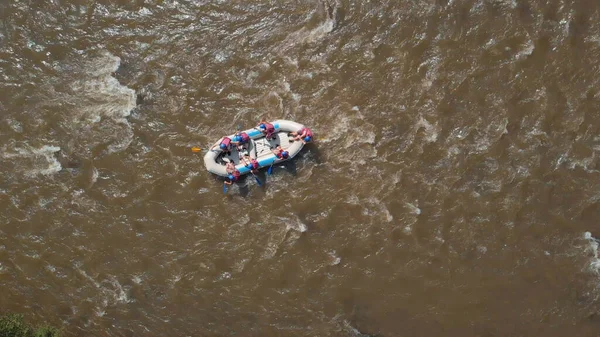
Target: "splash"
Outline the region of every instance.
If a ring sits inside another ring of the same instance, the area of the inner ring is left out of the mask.
[[[44,176],[48,176],[58,172],[63,168],[58,161],[55,154],[59,152],[61,148],[57,146],[45,145],[39,148],[35,148],[28,145],[27,144],[17,145],[13,143],[3,148],[1,156],[5,159],[9,159],[14,166],[13,170],[20,172],[24,172],[24,175],[29,178],[33,178],[41,175]]]
[[[591,232],[584,232],[584,239],[588,240],[589,246],[586,248],[586,252],[591,253],[592,257],[589,266],[590,271],[596,274],[600,275],[600,259],[598,251],[599,244],[599,240],[592,236]]]
[[[428,121],[422,117],[421,116],[419,120],[415,125],[415,131],[422,129],[424,130],[426,142],[430,143],[436,141],[441,128],[437,125],[437,122],[434,126]]]

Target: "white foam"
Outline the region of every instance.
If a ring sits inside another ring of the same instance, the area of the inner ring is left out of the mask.
[[[54,154],[62,149],[59,146],[45,145],[39,148],[33,148],[26,144],[22,146],[13,145],[10,151],[6,146],[3,150],[2,155],[3,158],[15,161],[15,159],[24,159],[21,161],[16,161],[20,168],[25,171],[25,176],[32,178],[41,175],[51,175],[60,171],[62,167]]]
[[[137,284],[138,284],[138,285],[142,283],[142,277],[138,275],[134,275],[132,278],[132,281]]]
[[[421,211],[418,207],[411,203],[405,203],[405,204],[413,214],[420,215],[421,213]]]
[[[101,143],[110,143],[107,149],[109,153],[122,151],[129,146],[133,138],[133,132],[126,118],[136,106],[136,95],[134,90],[120,84],[113,74],[119,68],[121,59],[107,52],[85,61],[78,72],[75,80],[69,83],[70,92],[62,94],[58,101],[60,106],[65,102],[74,107],[65,111],[70,122],[66,126],[72,130],[76,137],[75,142],[84,142],[88,147],[90,142]],[[90,126],[100,123],[104,123],[99,132],[90,132]]]
[[[284,222],[286,226],[286,231],[293,230],[298,231],[296,232],[302,233],[307,232],[308,228],[296,215],[294,219],[292,219],[284,217],[277,217],[280,221]]]
[[[378,220],[383,220],[388,223],[393,221],[394,217],[391,214],[386,206],[381,201],[374,197],[369,197],[363,204],[362,214],[367,216],[374,217]],[[363,205],[365,204],[369,207]]]
[[[250,260],[250,258],[243,258],[243,259],[236,261],[234,265],[233,266],[233,270],[238,273],[242,272],[247,264]]]
[[[530,34],[527,34],[528,38],[526,43],[525,43],[520,51],[515,55],[515,59],[520,59],[528,56],[532,54],[535,48],[534,42],[533,41],[529,35]]]
[[[91,178],[91,184],[94,184],[97,180],[99,176],[98,168],[94,167],[92,169],[92,174],[90,180]]]
[[[116,303],[129,303],[130,301],[127,295],[122,286],[114,276],[113,276],[110,282],[115,288],[114,290],[108,290],[112,295],[113,296]]]
[[[93,278],[84,271],[85,270],[80,269],[81,263],[75,263],[75,267],[78,272],[87,279],[97,288],[101,288],[101,285]]]
[[[319,25],[311,29],[304,27],[297,31],[290,34],[283,42],[282,53],[293,47],[306,43],[311,43],[323,39],[328,34],[333,31],[337,24],[337,11],[342,5],[336,0],[330,13],[328,8],[330,5],[322,2],[315,12],[320,11],[325,11],[325,20]]]
[[[9,125],[11,129],[18,133],[22,133],[23,132],[23,128],[22,123],[16,120],[11,119],[7,119],[9,120],[6,120],[7,124]]]
[[[49,175],[58,172],[62,169],[61,165],[55,157],[54,153],[58,152],[62,149],[56,146],[51,146],[45,145],[40,148],[32,151],[34,155],[43,156],[49,165],[47,167],[32,171],[34,174]]]
[[[584,239],[588,240],[589,244],[585,251],[591,253],[592,257],[589,265],[589,269],[596,274],[600,274],[600,258],[598,252],[599,240],[592,236],[591,232],[584,232]]]
[[[415,125],[415,131],[417,131],[422,128],[424,129],[425,133],[425,140],[430,143],[436,141],[438,137],[438,134],[440,130],[440,128],[437,124],[433,125],[427,121],[427,120],[422,117],[421,116],[419,120]]]
[[[330,256],[330,261],[328,264],[332,266],[337,265],[338,265],[341,263],[341,259],[337,254],[335,250],[332,251],[327,254]]]
[[[221,273],[218,279],[219,280],[231,279],[232,276],[230,272],[224,272],[222,273]]]

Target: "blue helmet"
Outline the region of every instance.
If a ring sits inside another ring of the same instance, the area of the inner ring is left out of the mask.
[[[305,142],[310,142],[311,141],[311,137],[310,136],[306,136],[304,139]]]
[[[284,151],[280,154],[282,154],[282,157],[287,158],[289,156],[289,152],[288,151]]]
[[[224,144],[222,143],[221,143],[219,147],[224,150],[228,147]]]
[[[262,123],[258,126],[262,129],[266,129],[266,125],[263,123]]]
[[[233,137],[235,142],[241,142],[242,140],[242,136],[240,135],[236,135]]]
[[[231,174],[230,175],[229,173],[228,178],[233,181],[235,177]]]

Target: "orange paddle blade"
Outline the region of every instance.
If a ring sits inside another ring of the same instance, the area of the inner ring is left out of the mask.
[[[198,153],[196,152],[201,152],[201,148],[197,147],[193,147],[191,148],[192,152]]]

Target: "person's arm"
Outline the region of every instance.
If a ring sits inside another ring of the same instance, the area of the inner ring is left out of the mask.
[[[223,182],[225,183],[224,184],[228,185],[232,185],[232,182],[228,180],[227,180]]]

